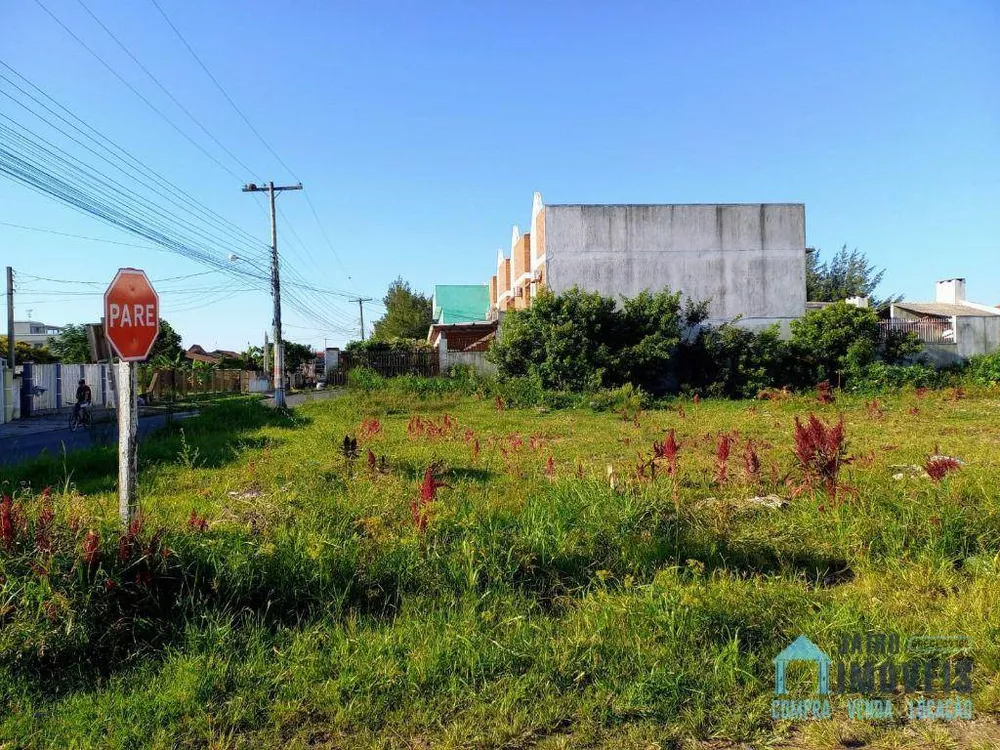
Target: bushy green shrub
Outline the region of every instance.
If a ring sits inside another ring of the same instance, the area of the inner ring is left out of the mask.
[[[809,379],[796,370],[802,370],[789,344],[781,338],[779,328],[775,325],[758,332],[745,329],[733,322],[717,326],[703,326],[694,339],[684,344],[679,353],[681,364],[681,383],[684,390],[711,396],[738,398],[753,398],[762,390],[769,387],[796,386]]]
[[[907,357],[919,352],[922,346],[915,334],[891,331],[882,336],[877,315],[873,309],[855,307],[844,302],[837,302],[815,310],[810,310],[801,318],[791,323],[793,353],[805,366],[805,372],[813,383],[823,379],[838,383],[860,376],[868,366],[878,361],[893,364],[900,363]]]
[[[505,318],[501,337],[493,344],[487,354],[487,359],[496,364],[501,378],[506,379],[532,376],[544,388],[579,391],[594,390],[614,383],[618,370],[618,358],[624,335],[622,316],[613,299],[575,288],[559,295],[544,291],[536,298],[530,308],[510,311]]]
[[[609,389],[600,391],[591,395],[588,402],[589,407],[596,411],[625,411],[633,413],[649,406],[650,400],[649,396],[640,388],[628,383],[615,389]]]
[[[707,303],[695,303],[689,300],[682,306],[680,293],[664,291],[654,294],[645,291],[634,297],[623,300],[622,311],[623,326],[625,333],[624,345],[619,356],[620,368],[614,383],[635,385],[652,393],[663,393],[676,389],[682,357],[677,355],[682,349],[682,342],[689,333],[707,318]]]
[[[898,390],[908,386],[917,388],[924,387],[935,388],[944,386],[952,374],[948,371],[938,369],[925,363],[897,364],[877,361],[852,371],[845,389],[855,393],[870,394],[893,390]]]
[[[685,332],[706,317],[706,304],[681,303],[680,294],[665,290],[655,293],[645,292],[624,301],[619,309],[614,299],[574,288],[560,295],[542,291],[529,309],[508,312],[500,337],[489,350],[487,358],[498,366],[500,380],[531,376],[545,389],[585,392],[631,383],[651,392],[663,392],[671,388],[676,379],[672,372],[675,354]]]
[[[388,379],[380,375],[372,369],[364,367],[356,367],[348,371],[347,378],[348,387],[359,390],[368,392],[384,389]]]
[[[1000,351],[991,354],[974,356],[969,360],[966,370],[966,377],[972,383],[979,385],[989,385],[1000,384]]]
[[[809,365],[817,380],[837,380],[837,376],[849,367],[863,367],[876,360],[879,333],[878,316],[869,308],[860,308],[838,302],[819,309],[806,311],[805,316],[791,323],[792,336],[791,341],[799,358]]]

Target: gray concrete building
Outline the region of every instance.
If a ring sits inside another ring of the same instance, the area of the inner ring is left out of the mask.
[[[740,317],[742,324],[755,329],[779,322],[786,331],[790,321],[804,315],[806,299],[805,205],[801,204],[595,205],[561,204],[544,205],[536,192],[532,215],[530,238],[530,267],[518,278],[512,276],[506,299],[494,299],[497,310],[527,306],[540,285],[560,294],[574,286],[617,298],[667,288],[699,301],[708,301],[711,320],[718,323]]]

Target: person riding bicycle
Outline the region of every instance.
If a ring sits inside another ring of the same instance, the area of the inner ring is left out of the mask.
[[[92,399],[92,393],[90,388],[85,379],[78,380],[78,387],[76,393],[76,403],[74,407],[73,415],[75,419],[79,419],[81,415],[81,410],[85,407],[90,407]]]

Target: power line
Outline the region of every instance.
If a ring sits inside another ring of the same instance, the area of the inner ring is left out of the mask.
[[[7,159],[2,171],[26,184],[32,185],[70,204],[74,205],[143,236],[154,243],[170,247],[169,232],[175,229],[181,217],[169,210],[159,207],[101,171],[85,164],[47,140],[36,135],[1,112],[0,117],[18,128],[20,133],[0,123],[0,133],[7,133],[7,143],[20,145],[25,152],[35,158],[35,164],[0,145],[0,153]],[[189,242],[187,247],[174,243],[173,250],[189,257],[200,257],[202,261],[218,263],[207,249],[196,250]],[[199,241],[208,241],[208,248],[227,242],[213,232],[188,226],[187,231]],[[146,224],[143,231],[137,231],[136,216],[144,217]]]
[[[123,84],[145,103],[149,108],[212,161],[237,180],[241,178],[185,132],[121,75],[65,24],[46,6],[39,0],[35,0],[36,4],[40,7],[61,27]]]
[[[103,289],[96,289],[89,291],[75,291],[44,289],[40,289],[29,286],[19,286],[19,291],[33,295],[64,299],[83,297],[101,297],[104,293]],[[168,294],[174,297],[190,297],[212,295],[224,293],[234,289],[232,283],[213,287],[187,288],[170,289],[162,287],[156,291],[162,294]],[[252,287],[237,287],[235,291],[260,291],[259,289]]]
[[[189,43],[155,0],[150,0],[195,60],[232,107],[258,139],[279,163],[297,182],[301,182],[287,165],[257,130],[196,53]]]
[[[246,232],[227,221],[155,172],[109,138],[87,124],[11,67],[0,62],[6,68],[86,128],[82,129],[7,77],[1,77],[19,92],[114,158],[114,162],[97,152],[9,93],[0,92],[60,133],[132,180],[187,213],[194,207],[193,216],[207,228],[199,231],[175,213],[142,196],[107,174],[95,169],[9,118],[4,118],[22,133],[5,126],[0,133],[8,135],[7,141],[20,145],[27,156],[0,147],[0,171],[29,188],[173,252],[230,275],[262,280],[266,277],[256,269],[252,272],[234,268],[212,252],[236,242],[251,249],[251,260],[263,261],[262,245]],[[320,299],[319,294],[330,292],[310,286],[296,271],[294,284],[303,286],[301,293],[291,290],[291,307],[309,318],[340,328],[347,322],[342,312]],[[41,2],[35,1],[71,36],[145,103],[207,156],[232,175],[237,176],[185,133],[98,55]],[[149,76],[155,78],[84,5],[85,9]],[[177,233],[177,226],[187,226],[187,235]],[[339,325],[329,321],[328,315],[341,319]],[[164,186],[172,195],[166,195],[158,186]],[[311,206],[314,216],[319,221],[315,207]],[[309,249],[295,236],[308,254]],[[173,196],[179,197],[186,205],[182,205]],[[215,232],[222,230],[225,240]]]
[[[242,161],[204,126],[158,79],[131,51],[91,10],[82,0],[76,0],[88,14],[118,45],[130,58],[158,87],[175,105],[179,108],[218,146],[230,156],[248,174],[252,174],[253,170]]]
[[[0,221],[0,226],[4,226],[16,229],[50,234],[60,236],[83,240],[92,241],[121,246],[152,250],[157,249],[151,246],[111,240],[95,237],[81,235],[42,228],[22,225]]]
[[[100,158],[138,184],[165,199],[183,211],[191,213],[194,219],[206,226],[216,227],[240,243],[249,243],[259,252],[266,248],[258,239],[226,219],[148,166],[113,140],[88,124],[15,69],[0,60],[0,64],[62,112],[57,111],[32,93],[0,72],[0,78],[22,95],[41,107],[50,117],[42,114],[4,90],[0,92],[48,126],[58,131]],[[53,123],[51,117],[56,118],[112,157],[115,162],[85,146]],[[163,190],[169,191],[170,195],[166,195]]]
[[[156,0],[150,0],[194,59],[233,109],[267,150],[288,173],[298,182],[302,181],[259,132],[222,85],[211,72]],[[304,196],[328,247],[343,271],[350,280],[350,276],[329,236],[307,191]]]
[[[87,281],[72,279],[60,279],[38,276],[20,272],[21,276],[26,279],[39,280],[53,283],[72,284],[97,285],[107,284],[106,282],[96,281]],[[206,271],[151,280],[152,282],[159,283],[181,280],[217,273],[217,271]]]
[[[218,244],[217,239],[204,246],[198,232],[193,232],[194,236],[176,236],[176,221],[162,216],[162,211],[153,205],[148,208],[136,203],[138,197],[128,191],[123,191],[92,175],[76,164],[68,154],[62,156],[1,124],[0,135],[7,133],[8,138],[0,138],[0,171],[30,188],[145,239],[165,249],[237,277],[261,278],[260,274],[253,274],[233,268],[215,254]],[[34,158],[33,162],[6,148],[6,144],[17,141]]]

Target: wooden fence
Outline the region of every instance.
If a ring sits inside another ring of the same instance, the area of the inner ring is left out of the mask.
[[[253,385],[259,378],[255,372],[230,369],[197,370],[181,369],[155,368],[150,366],[140,366],[138,375],[140,392],[149,396],[153,402],[200,395],[250,392],[254,390]]]

